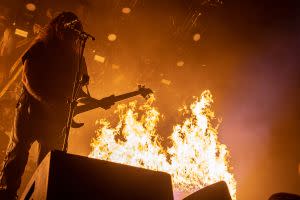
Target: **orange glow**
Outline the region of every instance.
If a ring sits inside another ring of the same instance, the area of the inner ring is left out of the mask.
[[[131,10],[129,7],[126,7],[122,8],[122,13],[127,14],[128,14],[132,11]]]
[[[26,9],[32,12],[36,10],[36,5],[32,3],[27,3],[25,7],[26,7]]]
[[[112,64],[112,69],[116,69],[114,70],[120,69],[120,66],[115,64]]]
[[[16,35],[26,38],[28,37],[28,32],[17,28],[15,30],[15,35]]]
[[[175,64],[179,67],[183,67],[184,65],[184,61],[181,60],[179,61]]]
[[[170,85],[171,83],[171,81],[166,79],[162,79],[161,82],[162,83],[166,85]]]
[[[115,34],[109,34],[108,36],[108,40],[112,42],[116,40],[117,39],[117,35]]]
[[[105,57],[98,55],[94,55],[94,60],[98,62],[103,63],[105,62]]]
[[[191,193],[206,186],[222,180],[226,181],[233,199],[236,199],[236,182],[234,177],[230,170],[228,159],[229,153],[226,146],[218,141],[218,128],[219,122],[214,126],[216,119],[214,113],[211,109],[211,105],[213,101],[211,93],[207,90],[201,94],[200,98],[195,100],[189,107],[185,106],[180,110],[186,117],[181,123],[174,126],[173,132],[169,138],[172,144],[169,148],[164,148],[161,143],[162,139],[157,132],[157,127],[161,114],[152,105],[155,100],[153,96],[143,105],[138,107],[136,102],[132,102],[127,105],[119,105],[116,112],[119,116],[119,123],[113,128],[108,120],[102,119],[96,122],[100,127],[97,131],[97,137],[93,139],[91,146],[93,149],[89,156],[90,157],[154,170],[168,172],[172,177],[173,187],[175,192],[177,191]]]
[[[198,33],[197,33],[193,35],[193,40],[195,41],[199,41],[201,39],[201,35]]]

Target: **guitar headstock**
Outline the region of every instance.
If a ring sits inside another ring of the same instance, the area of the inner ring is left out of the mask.
[[[142,97],[146,99],[150,97],[150,93],[151,94],[154,92],[149,88],[144,87],[146,86],[138,85],[138,91]]]

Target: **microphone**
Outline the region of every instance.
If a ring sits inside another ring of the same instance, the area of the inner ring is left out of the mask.
[[[77,19],[76,19],[72,21],[64,24],[64,28],[69,29],[74,28],[74,27],[78,22],[79,24],[79,20]]]
[[[79,23],[81,22],[77,19],[76,19],[72,21],[64,24],[63,26],[66,30],[67,29],[71,30],[77,33],[80,37],[85,38],[92,38],[90,39],[95,40],[95,37],[87,33],[82,30],[80,30],[76,27],[75,26]]]

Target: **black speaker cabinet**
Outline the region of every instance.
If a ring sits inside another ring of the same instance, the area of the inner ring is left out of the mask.
[[[269,199],[270,200],[300,200],[300,196],[296,194],[286,193],[282,192],[280,193],[276,193],[272,195]]]
[[[231,200],[231,196],[228,189],[227,184],[223,181],[221,181],[203,188],[183,199],[186,200]]]
[[[51,151],[45,158],[39,166],[26,187],[20,199],[23,200],[65,200],[69,199],[98,200],[169,200],[173,200],[173,194],[170,174],[153,171],[105,161],[98,160],[76,155],[67,154],[60,151]]]

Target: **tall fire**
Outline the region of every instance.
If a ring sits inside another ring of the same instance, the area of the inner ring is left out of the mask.
[[[191,193],[206,186],[222,180],[227,183],[233,199],[236,199],[236,180],[231,172],[228,160],[229,152],[226,146],[218,141],[218,128],[219,122],[216,118],[211,108],[213,101],[211,92],[206,89],[189,107],[185,106],[180,110],[185,118],[182,123],[174,126],[173,132],[169,138],[172,144],[169,148],[164,148],[161,143],[162,139],[157,132],[157,127],[161,114],[152,105],[155,97],[151,97],[143,106],[137,106],[137,102],[132,102],[127,105],[119,105],[116,112],[119,116],[119,121],[114,128],[109,121],[104,119],[96,121],[100,127],[97,131],[97,135],[92,142],[92,151],[89,156],[90,157],[139,167],[171,173],[174,190]]]

